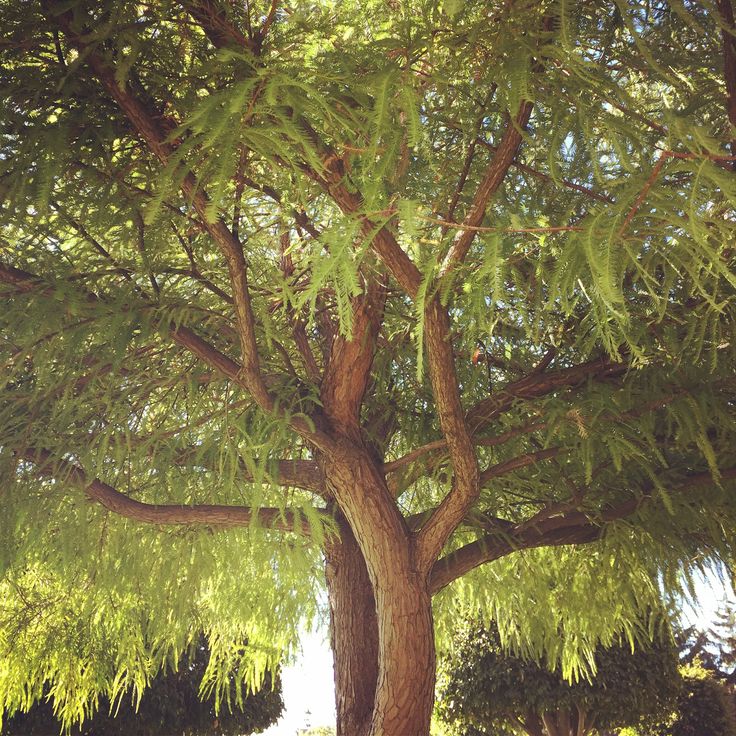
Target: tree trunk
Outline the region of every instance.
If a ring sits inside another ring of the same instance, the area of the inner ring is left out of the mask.
[[[394,585],[379,585],[376,591],[379,643],[379,673],[371,736],[428,736],[434,697],[435,673],[435,652],[431,600],[426,583],[416,575],[394,577]]]
[[[367,571],[375,601],[378,642],[378,674],[369,736],[428,736],[434,696],[435,670],[434,634],[427,572],[419,572],[414,547],[414,538],[398,509],[375,459],[361,447],[347,440],[322,460],[323,472],[334,497],[351,529]],[[338,633],[337,627],[349,619],[338,611],[335,629],[335,645],[340,646],[339,637],[351,635],[347,631]],[[356,683],[342,681],[348,693],[357,688]],[[347,679],[351,670],[342,662],[339,670]],[[339,692],[338,701],[345,695]]]
[[[371,724],[378,673],[378,636],[374,597],[364,560],[353,535],[346,523],[341,523],[341,539],[325,548],[325,568],[330,610],[330,636],[333,655],[336,706],[337,736],[367,736]]]
[[[593,720],[587,721],[587,712],[577,706],[575,710],[562,710],[543,713],[541,717],[544,725],[544,733],[548,736],[584,736],[591,731]],[[526,729],[531,733],[530,729]]]
[[[428,734],[434,695],[435,667],[434,637],[430,596],[425,586],[416,579],[401,582],[391,591],[380,585],[378,613],[363,557],[350,530],[344,529],[340,541],[326,549],[326,571],[331,617],[331,643],[334,657],[337,724],[337,736],[424,736]]]
[[[531,736],[544,736],[544,729],[542,721],[539,715],[530,709],[521,721],[521,724],[524,730]]]

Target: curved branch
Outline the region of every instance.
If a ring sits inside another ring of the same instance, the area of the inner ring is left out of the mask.
[[[227,528],[250,525],[255,521],[271,529],[288,532],[298,532],[310,536],[311,530],[309,523],[297,512],[275,508],[261,508],[257,509],[241,506],[203,504],[197,505],[150,504],[135,500],[96,478],[90,479],[83,468],[69,461],[53,457],[48,450],[37,448],[27,448],[17,454],[23,459],[36,465],[39,475],[54,477],[60,470],[69,481],[82,488],[88,499],[100,505],[107,510],[125,518],[146,523],[164,525],[203,525]]]
[[[478,460],[461,402],[451,338],[449,313],[442,305],[439,296],[435,296],[425,310],[425,341],[432,389],[439,416],[441,429],[446,440],[453,471],[452,487],[417,536],[417,554],[419,567],[430,569],[450,535],[461,522],[479,495],[480,491]]]
[[[434,594],[471,570],[483,564],[500,558],[519,550],[540,547],[590,543],[597,540],[602,536],[603,527],[591,522],[546,530],[535,527],[531,527],[520,533],[510,530],[504,538],[496,534],[485,536],[447,555],[436,562],[430,575],[430,592]]]
[[[190,199],[205,229],[219,247],[225,258],[231,281],[240,339],[243,364],[241,371],[242,381],[261,408],[269,412],[273,411],[274,404],[260,371],[254,317],[249,294],[246,264],[241,244],[221,219],[212,220],[209,213],[210,200],[192,171],[187,169],[181,181],[181,191]],[[173,128],[173,123],[150,108],[144,95],[135,93],[128,83],[121,87],[116,78],[115,71],[72,26],[70,10],[52,17],[59,25],[69,40],[80,52],[95,75],[154,155],[165,165],[176,151],[176,144],[168,142],[168,135]],[[221,25],[217,7],[208,2],[192,3],[198,11],[204,13],[217,27],[219,33],[230,27],[227,23]]]
[[[544,508],[535,516],[500,533],[487,535],[448,554],[434,564],[430,577],[430,589],[433,594],[476,567],[504,556],[518,550],[539,547],[589,543],[600,539],[608,524],[631,516],[653,497],[653,487],[647,487],[640,495],[611,508],[605,509],[594,516],[575,510],[550,517]],[[672,490],[679,491],[699,485],[710,485],[715,482],[710,472],[693,475]],[[736,479],[736,467],[720,471],[721,479]]]

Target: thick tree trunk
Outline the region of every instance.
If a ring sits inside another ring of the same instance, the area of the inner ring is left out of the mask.
[[[431,601],[426,582],[414,575],[393,577],[392,585],[379,585],[376,592],[379,641],[379,673],[371,736],[428,736],[434,696],[435,672],[435,653]]]
[[[348,441],[322,460],[325,478],[351,530],[366,568],[375,601],[378,642],[378,673],[369,736],[428,736],[434,695],[435,669],[434,633],[427,571],[419,571],[414,546],[414,538],[399,511],[374,458],[360,446]],[[335,622],[335,644],[340,647],[340,636],[350,636],[350,631],[338,632],[337,626],[346,625],[351,619],[339,610]],[[344,659],[336,676],[348,678],[355,661],[348,666]],[[357,684],[346,680],[338,686],[347,688],[348,694],[357,688]],[[332,580],[336,581],[340,571],[329,570]],[[341,691],[337,696],[338,702],[345,696]]]
[[[547,736],[586,736],[592,729],[593,719],[587,720],[587,712],[577,707],[575,710],[564,710],[542,713],[542,718],[544,725],[544,734]]]
[[[325,568],[330,610],[330,634],[333,653],[337,726],[337,736],[365,736],[369,733],[373,710],[378,673],[378,635],[374,595],[364,560],[353,535],[346,523],[341,525],[341,539],[325,548]]]
[[[362,555],[350,530],[344,529],[339,542],[326,549],[326,573],[331,616],[331,641],[334,659],[336,696],[337,736],[424,736],[428,733],[434,694],[435,666],[434,639],[430,597],[425,587],[416,579],[400,584],[400,592],[380,586],[378,613],[379,629],[373,592]]]

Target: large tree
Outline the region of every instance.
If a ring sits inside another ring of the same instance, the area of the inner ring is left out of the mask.
[[[207,682],[224,690],[229,668],[254,680],[292,645],[301,621],[317,612],[323,580],[329,596],[340,734],[406,736],[428,731],[435,677],[434,635],[448,630],[457,600],[495,614],[502,631],[531,655],[545,649],[569,674],[631,617],[677,584],[681,569],[713,557],[731,561],[736,504],[734,203],[736,154],[736,50],[731,0],[578,2],[384,0],[306,2],[3,0],[1,56],[2,340],[0,559],[4,573],[0,612],[0,702],[25,708],[49,684],[64,717],[77,718],[97,693],[140,687],[202,629],[213,647]],[[114,672],[96,666],[98,646],[115,651]],[[55,635],[72,601],[75,636]]]

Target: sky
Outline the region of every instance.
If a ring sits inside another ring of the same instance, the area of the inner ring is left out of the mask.
[[[306,634],[302,640],[302,653],[293,665],[285,668],[282,674],[283,697],[285,704],[284,714],[277,724],[264,732],[265,736],[295,736],[299,729],[320,726],[335,726],[335,718],[333,664],[326,627]]]
[[[302,640],[302,653],[294,664],[283,671],[282,676],[285,711],[280,721],[265,732],[265,736],[295,736],[302,728],[335,725],[334,693],[332,659],[326,627],[306,634]],[[695,580],[697,605],[693,607],[684,605],[682,615],[686,623],[708,628],[721,604],[727,601],[736,602],[736,595],[728,583],[713,576]]]

